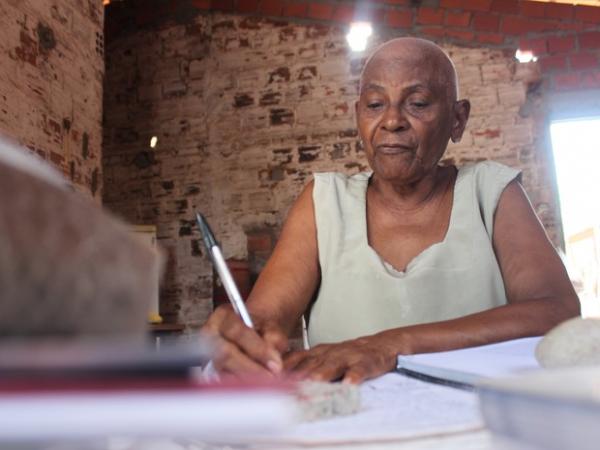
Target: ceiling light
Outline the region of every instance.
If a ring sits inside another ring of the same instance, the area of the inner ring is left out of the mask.
[[[152,136],[151,140],[150,141],[150,146],[151,148],[155,148],[158,142],[158,140],[157,136]]]
[[[371,36],[373,31],[370,22],[354,22],[350,24],[350,29],[346,37],[347,41],[350,47],[354,51],[362,51],[366,50],[368,38]]]
[[[521,63],[524,63],[533,62],[537,61],[537,57],[532,53],[534,52],[527,50],[523,50],[517,49],[517,50],[515,54],[516,59]]]

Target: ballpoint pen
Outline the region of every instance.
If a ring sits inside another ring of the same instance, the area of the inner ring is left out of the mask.
[[[246,326],[253,328],[253,323],[240,294],[229,269],[228,268],[218,244],[206,220],[202,214],[196,213],[197,222],[203,237],[204,242],[208,252],[222,282],[226,291],[228,298],[237,314],[239,315]]]

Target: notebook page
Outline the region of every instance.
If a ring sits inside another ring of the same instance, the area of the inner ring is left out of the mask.
[[[398,367],[440,378],[472,384],[481,378],[491,378],[509,375],[540,368],[534,356],[535,348],[541,337],[533,337],[513,340],[500,343],[444,352],[412,355],[398,355]]]
[[[358,413],[348,416],[340,416],[321,421],[298,424],[287,431],[267,441],[272,442],[311,445],[394,441],[419,437],[457,433],[476,430],[482,427],[482,423],[475,394],[416,380],[397,373],[389,373],[370,381],[363,383],[361,387],[361,407]]]

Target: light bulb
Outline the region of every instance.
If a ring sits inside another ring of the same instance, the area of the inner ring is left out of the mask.
[[[354,51],[364,51],[366,48],[368,39],[372,34],[373,31],[370,22],[354,22],[350,25],[350,29],[346,37],[347,41],[350,47]]]
[[[537,57],[534,55],[532,51],[527,50],[523,50],[517,49],[516,53],[515,54],[515,58],[521,63],[525,63],[537,61]]]

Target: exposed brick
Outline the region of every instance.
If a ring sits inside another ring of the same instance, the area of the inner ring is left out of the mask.
[[[266,92],[260,97],[259,104],[261,106],[275,105],[280,103],[282,95],[281,93],[277,92]]]
[[[297,160],[301,163],[304,163],[312,161],[318,158],[320,146],[302,146],[298,148],[299,159]]]
[[[513,16],[504,16],[501,24],[500,31],[504,33],[515,35],[523,35],[534,32],[551,31],[557,29],[557,22],[546,20],[536,20]]]
[[[563,37],[552,37],[548,38],[548,49],[550,53],[565,53],[573,49],[575,45],[575,36],[565,36]]]
[[[521,1],[520,6],[520,13],[525,16],[530,17],[538,18],[542,18],[546,17],[546,10],[547,4],[543,2],[535,1]]]
[[[268,233],[253,233],[247,235],[247,246],[248,252],[270,252],[273,248],[272,236]]]
[[[459,12],[447,11],[446,14],[445,23],[447,26],[458,27],[468,27],[470,23],[472,13],[468,12]]]
[[[580,87],[587,89],[596,89],[600,88],[600,71],[593,72],[586,72],[580,74]]]
[[[282,14],[283,8],[283,0],[262,0],[260,6],[260,12],[265,15],[270,16],[278,16]]]
[[[192,4],[195,8],[203,10],[207,10],[211,8],[211,0],[192,0]]]
[[[579,74],[575,73],[570,73],[566,74],[558,74],[554,75],[553,80],[553,85],[555,89],[559,91],[572,90],[578,89],[580,86]]]
[[[55,0],[51,2],[41,2],[37,0],[20,0],[16,2],[2,2],[0,7],[3,24],[0,34],[0,64],[2,71],[0,78],[0,134],[11,138],[53,164],[57,170],[70,178],[76,190],[88,197],[94,197],[99,203],[103,177],[101,164],[102,122],[102,81],[105,72],[102,18],[104,13],[102,2],[95,1],[85,2],[84,13],[78,15],[78,6],[67,0]],[[135,20],[132,14],[132,25]]]
[[[500,22],[500,16],[493,14],[475,14],[473,21],[473,27],[475,30],[489,32],[494,32],[498,31]]]
[[[478,33],[476,39],[479,42],[487,44],[495,44],[499,45],[504,43],[505,37],[505,35],[500,33]]]
[[[500,129],[495,128],[493,129],[487,129],[480,131],[472,131],[473,135],[478,136],[480,136],[489,139],[493,139],[498,137],[502,134]]]
[[[575,8],[575,18],[580,21],[587,22],[600,23],[600,7],[596,6],[577,5]]]
[[[244,93],[239,93],[241,94],[236,94],[234,97],[234,107],[239,108],[252,105],[254,104],[254,100],[252,96],[248,94]]]
[[[474,32],[469,31],[457,30],[446,30],[445,35],[448,37],[468,42],[473,40],[475,36]]]
[[[355,18],[355,7],[348,5],[336,5],[333,15],[333,20],[337,22],[348,23],[352,22]]]
[[[309,6],[307,16],[314,19],[324,20],[328,20],[332,18],[333,12],[333,6],[328,4],[324,4],[311,3]]]
[[[543,57],[539,59],[539,63],[543,71],[559,70],[563,70],[567,68],[567,60],[565,56],[553,55],[555,56],[551,56]]]
[[[442,25],[444,20],[444,11],[439,9],[433,8],[422,7],[418,9],[417,19],[417,23],[425,25]]]
[[[493,0],[490,9],[491,11],[498,12],[504,14],[519,14],[519,0]]]
[[[574,12],[574,7],[571,5],[559,3],[549,3],[546,8],[545,16],[548,18],[566,20],[572,20]]]
[[[557,30],[564,31],[581,32],[592,28],[597,30],[597,26],[594,24],[588,24],[580,22],[572,21],[561,21],[557,23]],[[586,27],[589,26],[589,28]]]
[[[547,52],[547,40],[544,38],[539,38],[529,39],[521,38],[519,41],[519,49],[525,51],[529,51],[533,52],[535,56],[544,56]]]
[[[287,3],[285,6],[283,15],[291,17],[306,17],[307,11],[307,5],[304,3]]]
[[[441,27],[425,27],[421,29],[421,33],[428,36],[437,37],[443,37],[445,34],[445,29]]]
[[[293,124],[294,120],[294,113],[290,110],[283,108],[276,109],[270,109],[270,123],[275,126],[289,124],[287,125]]]
[[[405,11],[388,11],[386,19],[386,24],[391,27],[410,27],[412,24],[412,13],[409,9]]]
[[[242,13],[256,13],[258,10],[258,4],[259,4],[258,0],[236,0],[238,1],[237,6],[237,10]]]
[[[588,32],[582,33],[578,36],[579,42],[579,49],[595,49],[600,48],[600,32],[596,31],[597,32]]]
[[[365,19],[375,24],[384,24],[385,20],[386,10],[381,8],[371,8],[365,11],[364,13]]]
[[[492,0],[440,0],[440,6],[444,8],[454,9],[458,9],[470,11],[489,11],[491,6]]]
[[[235,9],[234,4],[234,0],[219,0],[217,1],[213,0],[211,3],[211,9],[213,9],[228,12],[233,12]]]
[[[570,67],[576,70],[595,69],[599,68],[598,58],[595,54],[589,53],[573,53],[569,55]]]

